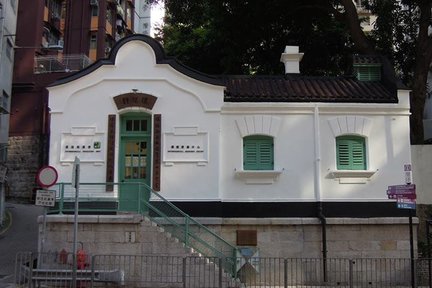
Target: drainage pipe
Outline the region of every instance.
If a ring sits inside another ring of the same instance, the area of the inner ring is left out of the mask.
[[[324,282],[327,282],[327,247],[326,224],[326,219],[323,211],[321,195],[321,169],[320,161],[321,163],[320,142],[319,115],[319,109],[317,105],[315,105],[314,110],[314,149],[315,153],[314,170],[314,180],[315,196],[317,203],[317,214],[319,219],[321,223],[322,239],[322,249],[323,271],[323,276]]]
[[[322,211],[322,202],[319,202],[318,207],[318,216],[321,222],[322,240],[322,258],[323,264],[322,262],[323,268],[323,279],[326,284],[327,280],[327,245],[326,226],[326,220],[325,216]]]

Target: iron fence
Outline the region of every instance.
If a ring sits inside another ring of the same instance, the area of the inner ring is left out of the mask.
[[[34,73],[36,74],[58,72],[69,72],[78,71],[83,69],[91,64],[92,62],[86,55],[82,54],[76,55],[64,55],[60,57],[56,55],[50,56],[41,56],[35,57],[35,62]]]
[[[234,258],[229,260],[235,263],[235,275],[220,268],[227,259],[216,257],[190,257],[166,255],[94,255],[88,257],[80,264],[76,275],[77,287],[125,287],[220,288],[243,288],[332,287],[431,287],[429,259],[415,259],[415,283],[411,283],[411,260],[404,258],[364,258],[356,259],[334,258],[325,260],[317,258],[267,258],[263,257],[243,258]],[[73,287],[72,255],[64,252],[56,253],[34,253],[24,252],[17,254],[15,273],[17,287]]]
[[[201,224],[178,208],[158,193],[153,191],[150,187],[142,183],[80,183],[79,202],[79,211],[86,213],[109,213],[114,214],[121,211],[125,211],[139,213],[144,215],[148,218],[187,246],[208,257],[217,257],[223,259],[222,264],[225,270],[234,273],[234,262],[231,260],[236,256],[237,248],[226,241],[213,231]],[[75,210],[74,201],[75,189],[71,183],[59,183],[50,188],[56,191],[56,205],[50,211],[50,213],[71,213]],[[134,191],[133,198],[133,202],[128,197],[126,204],[122,199],[122,190],[126,188]],[[115,193],[105,193],[109,190]]]

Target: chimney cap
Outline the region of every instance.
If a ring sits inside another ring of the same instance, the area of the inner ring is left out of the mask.
[[[299,68],[299,64],[301,60],[303,57],[304,53],[299,53],[299,46],[286,46],[284,51],[281,56],[280,60],[283,64],[284,62],[285,70],[285,74],[294,73],[299,74],[300,72]]]
[[[284,54],[285,53],[299,53],[299,46],[285,46]]]

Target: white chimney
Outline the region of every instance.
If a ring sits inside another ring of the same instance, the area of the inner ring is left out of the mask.
[[[299,53],[299,47],[297,46],[286,46],[284,51],[281,55],[280,61],[284,63],[285,67],[285,74],[292,73],[300,73],[299,68],[299,64],[304,54],[305,53]]]

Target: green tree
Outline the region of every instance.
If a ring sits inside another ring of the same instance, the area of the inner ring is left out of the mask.
[[[431,21],[432,0],[385,0],[363,1],[366,8],[370,9],[377,18],[374,31],[368,34],[363,31],[357,10],[352,0],[246,0],[242,1],[226,0],[187,0],[181,1],[165,0],[166,12],[165,25],[158,36],[163,43],[168,54],[173,55],[187,65],[204,72],[212,74],[280,74],[284,71],[278,58],[286,45],[299,45],[301,52],[305,53],[301,67],[302,73],[308,75],[336,75],[350,73],[352,53],[385,55],[393,64],[398,75],[412,91],[410,99],[412,115],[410,119],[412,144],[423,144],[423,114],[427,90],[427,77],[432,58],[432,39],[429,33]]]
[[[432,0],[403,0],[399,1],[389,0],[382,0],[370,1],[371,4],[364,3],[377,16],[376,29],[369,37],[361,30],[356,8],[351,0],[340,0],[333,3],[333,12],[337,19],[341,19],[346,23],[357,51],[368,54],[383,54],[393,61],[397,73],[407,86],[412,90],[410,99],[412,116],[410,117],[411,137],[412,144],[424,144],[423,116],[427,91],[427,78],[432,59],[432,37],[429,32],[431,25],[431,18]]]
[[[279,61],[281,53],[286,45],[298,45],[305,54],[302,64],[302,73],[317,75],[334,75],[342,72],[350,61],[348,57],[353,53],[345,24],[335,20],[330,13],[326,12],[321,4],[322,0],[293,0],[289,1],[271,0],[228,1],[218,0],[210,0],[196,1],[192,0],[178,1],[165,1],[166,13],[165,24],[158,38],[163,41],[166,51],[187,65],[204,72],[214,74],[224,73],[229,74],[282,74],[283,66]]]

